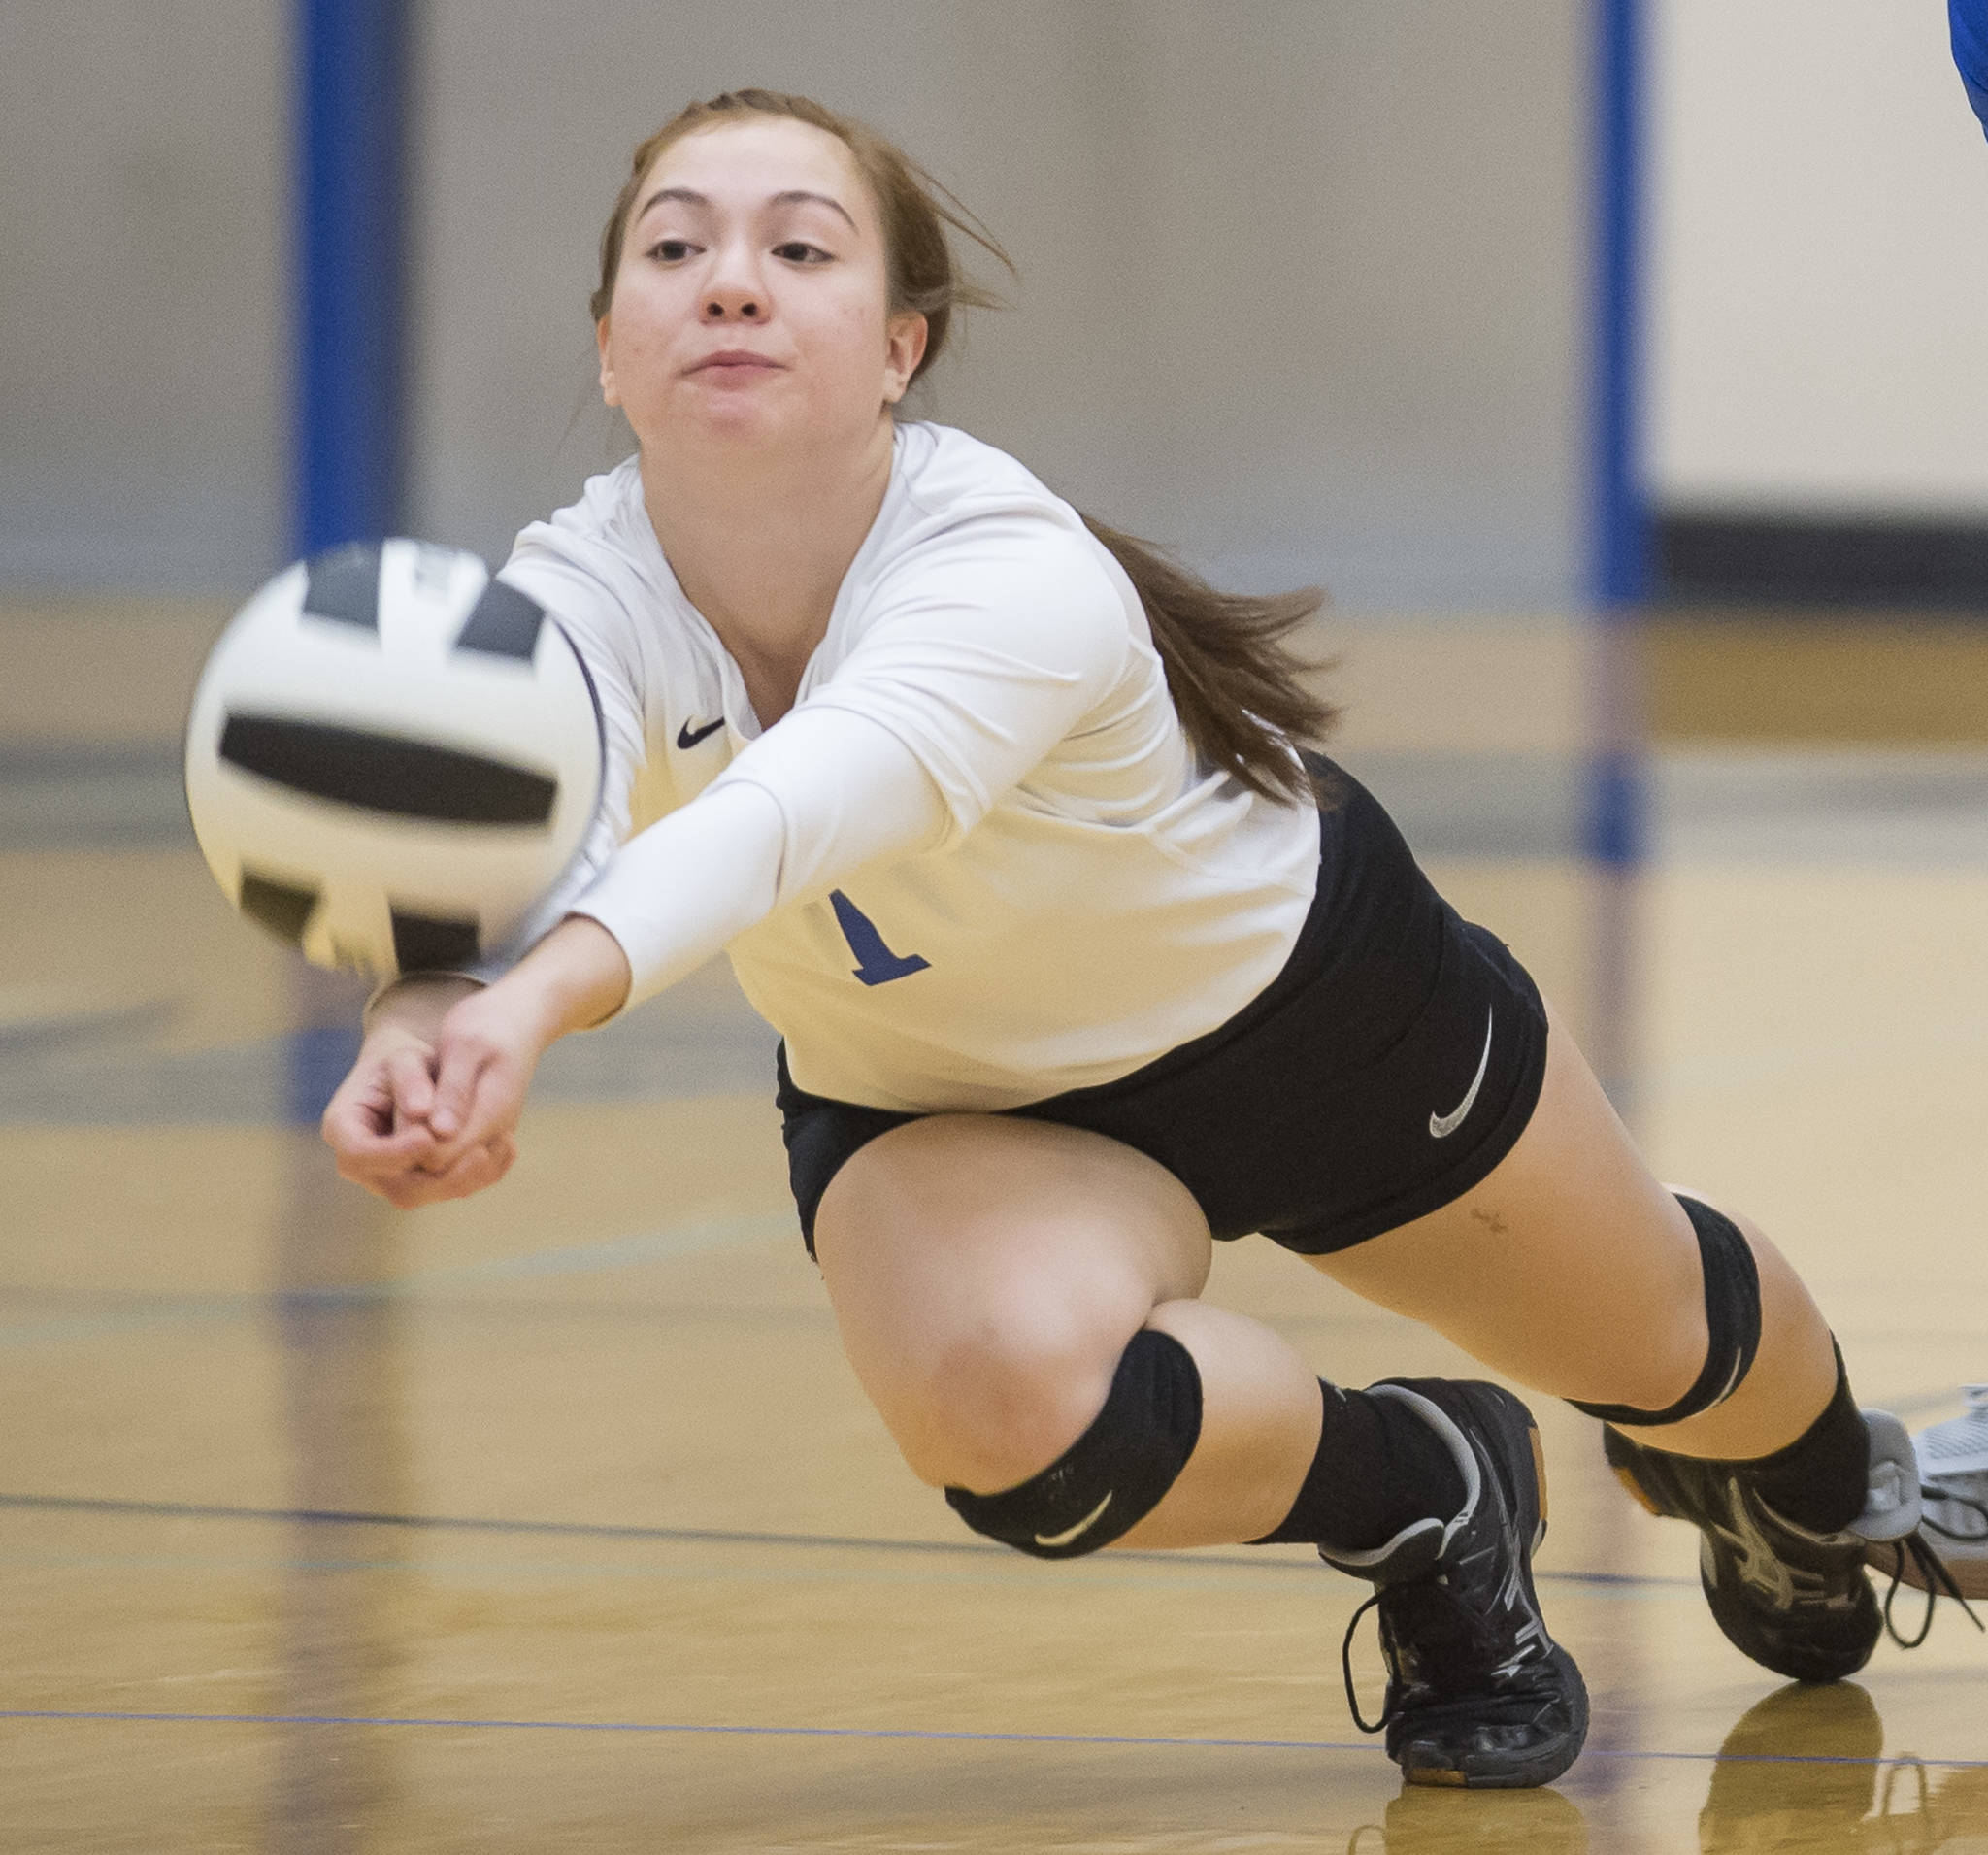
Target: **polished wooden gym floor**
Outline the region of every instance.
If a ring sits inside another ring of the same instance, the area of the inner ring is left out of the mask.
[[[1339,1640],[1363,1590],[1290,1548],[1031,1563],[976,1540],[905,1472],[841,1359],[820,1287],[795,1235],[767,1079],[769,1044],[720,970],[548,1061],[514,1176],[479,1201],[400,1217],[341,1184],[290,1109],[348,1052],[350,1000],[230,916],[190,845],[172,768],[185,688],[217,613],[141,607],[0,614],[0,1850],[261,1851],[1367,1851],[1980,1850],[1988,1847],[1988,1643],[1950,1609],[1916,1653],[1885,1644],[1854,1684],[1788,1688],[1725,1645],[1696,1590],[1694,1535],[1636,1510],[1602,1469],[1595,1425],[1542,1401],[1553,1493],[1541,1592],[1596,1700],[1589,1751],[1557,1787],[1522,1795],[1410,1792],[1346,1717]],[[1750,1208],[1797,1258],[1833,1314],[1863,1397],[1925,1423],[1988,1364],[1988,635],[1878,622],[1791,629],[1740,618],[1664,629],[1613,671],[1566,624],[1404,622],[1342,629],[1343,757],[1387,798],[1453,900],[1505,934],[1596,1045],[1662,1173]],[[1210,1293],[1279,1326],[1333,1378],[1464,1370],[1447,1345],[1254,1242],[1222,1250]],[[1598,871],[1580,857],[1594,714],[1640,681],[1656,748],[1643,764],[1649,856],[1637,871]],[[1364,1634],[1354,1663],[1372,1709],[1379,1661]]]

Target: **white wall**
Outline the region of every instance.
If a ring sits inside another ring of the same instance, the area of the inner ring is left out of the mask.
[[[281,563],[285,533],[287,101],[283,13],[275,0],[0,0],[0,586],[72,586],[212,591],[248,588]]]
[[[1656,498],[1668,507],[1988,516],[1988,145],[1967,103],[1948,51],[1945,0],[1654,0],[1650,458]]]

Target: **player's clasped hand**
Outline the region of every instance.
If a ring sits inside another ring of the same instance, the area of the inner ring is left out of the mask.
[[[620,1007],[629,989],[629,965],[612,935],[588,918],[568,917],[513,970],[487,988],[449,975],[420,975],[395,987],[377,1004],[357,1063],[329,1103],[321,1124],[342,1175],[404,1209],[470,1195],[501,1179],[515,1157],[514,1134],[536,1066],[546,1047],[566,1032],[598,1022]]]
[[[355,1066],[327,1108],[322,1127],[342,1175],[404,1209],[470,1195],[501,1179],[515,1158],[514,1131],[541,1045],[508,997],[471,991],[435,1019],[435,999],[415,996],[398,1012],[389,999]]]

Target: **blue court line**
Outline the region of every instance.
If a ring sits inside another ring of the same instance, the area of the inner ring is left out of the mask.
[[[1011,1549],[965,1540],[921,1540],[640,1525],[250,1507],[0,1492],[0,1509],[94,1513],[139,1517],[234,1520],[643,1540],[660,1543],[736,1545],[967,1556],[1012,1561]],[[1110,1552],[1109,1564],[1143,1563],[1183,1568],[1214,1565],[1313,1574],[1311,1562],[1228,1553],[1123,1550]],[[1697,1579],[1627,1573],[1535,1570],[1536,1579],[1604,1587],[1698,1589]]]
[[[113,1710],[0,1708],[0,1719],[141,1723],[386,1727],[762,1738],[778,1737],[886,1741],[1139,1747],[1168,1749],[1236,1749],[1371,1754],[1375,1748],[1371,1740],[1349,1742],[1160,1736],[909,1729],[699,1724],[676,1722],[593,1721],[315,1714],[267,1714]],[[1957,1769],[1988,1769],[1988,1759],[1928,1758],[1915,1755],[1865,1758],[1837,1755],[1757,1754],[1593,1748],[1582,1754],[1588,1760],[1657,1761],[1723,1764],[1877,1767],[1890,1765]]]

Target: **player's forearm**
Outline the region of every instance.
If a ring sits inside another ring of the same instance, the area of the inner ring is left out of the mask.
[[[541,1050],[570,1032],[592,1027],[613,1015],[627,999],[631,980],[630,964],[615,937],[593,918],[572,914],[551,930],[517,965],[490,987],[491,1001],[514,1009]]]
[[[577,914],[621,949],[634,981],[627,1002],[642,1002],[686,975],[776,906],[782,842],[781,815],[775,801],[752,787],[719,786],[679,809],[624,845],[604,876],[574,906]]]

